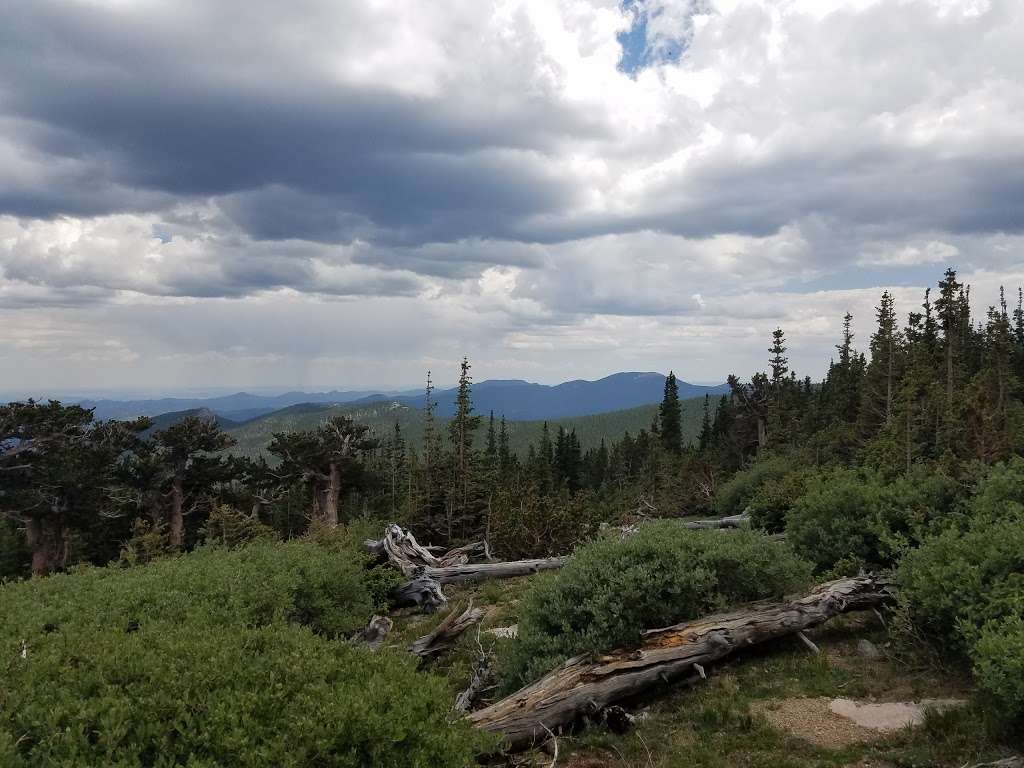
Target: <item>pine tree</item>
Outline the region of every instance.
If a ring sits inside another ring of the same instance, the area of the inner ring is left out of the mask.
[[[862,405],[860,416],[862,433],[868,436],[873,435],[880,427],[891,425],[893,421],[899,382],[904,370],[905,340],[898,323],[892,295],[885,290],[876,311],[877,327],[870,340],[871,359],[866,369]]]
[[[658,411],[661,442],[665,449],[674,454],[678,454],[681,450],[682,446],[681,406],[679,401],[677,380],[672,370],[665,379],[663,400]]]
[[[772,345],[769,351],[771,352],[770,363],[773,387],[780,390],[788,373],[788,359],[785,355],[787,350],[784,333],[781,328],[777,328],[772,334]]]
[[[698,439],[698,443],[700,451],[705,451],[710,447],[713,436],[713,429],[710,411],[710,395],[706,394],[704,399],[703,410],[702,424]]]
[[[486,437],[485,454],[491,464],[495,464],[498,454],[497,436],[496,434],[494,413],[491,409],[489,416],[488,427]]]
[[[512,465],[512,456],[510,448],[509,436],[505,417],[502,414],[498,437],[498,450],[499,466],[503,476],[509,471]]]
[[[475,433],[480,424],[481,417],[473,415],[471,366],[465,357],[461,365],[455,405],[455,413],[449,424],[449,438],[452,445],[454,456],[458,508],[464,519],[468,511],[473,458],[473,441]]]

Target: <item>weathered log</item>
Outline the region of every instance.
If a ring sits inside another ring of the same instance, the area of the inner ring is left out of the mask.
[[[776,602],[762,602],[738,610],[643,633],[639,648],[617,650],[599,657],[583,655],[572,658],[541,679],[468,717],[476,728],[504,734],[509,750],[523,749],[544,740],[549,730],[568,725],[583,715],[595,715],[611,703],[647,692],[657,684],[701,679],[695,672],[744,648],[813,627],[845,611],[873,608],[890,600],[888,584],[873,576],[861,576],[824,583],[804,596]]]
[[[380,646],[393,627],[393,621],[389,618],[384,616],[374,615],[368,625],[356,638],[359,641],[374,649]]]
[[[484,610],[480,608],[473,608],[471,600],[466,609],[461,613],[454,609],[442,620],[434,630],[410,644],[407,650],[413,654],[425,658],[437,656],[449,649],[456,643],[463,632],[481,620],[484,614]]]
[[[430,610],[435,610],[447,604],[447,599],[442,590],[439,581],[426,573],[426,568],[420,567],[418,571],[414,572],[411,579],[395,588],[391,593],[391,598],[396,606],[416,606]]]
[[[969,768],[1024,768],[1024,757],[1020,756],[1011,756],[1000,760],[972,765]],[[965,764],[964,768],[968,768]]]
[[[750,521],[750,514],[745,511],[741,514],[715,519],[683,522],[683,527],[696,530],[709,529],[730,529],[746,527]]]
[[[495,676],[493,667],[487,658],[483,657],[475,664],[470,682],[466,689],[457,696],[454,707],[456,711],[466,713],[470,712],[475,704],[485,692],[495,687]]]
[[[391,595],[398,605],[414,605],[434,609],[445,605],[447,601],[441,589],[441,585],[493,578],[507,578],[534,574],[539,571],[560,568],[567,561],[567,557],[561,557],[514,561],[474,563],[468,562],[471,554],[481,553],[490,560],[490,552],[485,542],[477,542],[448,551],[439,557],[417,542],[413,534],[392,523],[387,528],[382,540],[365,540],[364,547],[369,551],[384,557],[411,580],[396,589]]]
[[[425,572],[442,584],[453,584],[476,580],[499,578],[508,578],[535,574],[540,571],[560,568],[567,562],[568,556],[514,561],[502,561],[491,563],[470,563],[432,568],[425,568]]]

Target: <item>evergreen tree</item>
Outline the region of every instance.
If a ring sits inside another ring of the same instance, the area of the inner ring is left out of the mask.
[[[710,447],[713,436],[713,428],[710,410],[710,395],[706,394],[704,399],[703,408],[702,424],[698,439],[698,443],[700,451],[705,451]]]
[[[860,414],[862,433],[871,436],[883,425],[891,425],[894,415],[898,386],[904,370],[905,338],[898,325],[892,294],[885,290],[876,311],[877,327],[870,340],[871,359],[866,369]]]
[[[784,333],[781,328],[777,328],[772,334],[772,345],[770,349],[770,363],[772,382],[774,388],[781,389],[785,382],[785,379],[788,373],[788,359],[785,355],[787,350]]]
[[[29,400],[0,407],[0,514],[24,528],[27,547],[30,551],[32,574],[41,576],[63,568],[69,563],[72,535],[100,525],[107,514],[119,511],[117,501],[110,496],[111,486],[116,484],[120,465],[126,460],[127,454],[139,446],[138,433],[148,426],[148,421],[94,423],[92,410],[55,401],[44,403]]]
[[[486,438],[485,454],[491,464],[495,464],[498,456],[498,446],[494,414],[493,409],[489,415],[488,426]]]
[[[149,444],[153,451],[150,458],[155,458],[159,471],[149,479],[157,479],[156,495],[152,497],[161,510],[152,512],[154,519],[165,521],[168,527],[168,540],[171,547],[180,548],[185,544],[185,515],[203,507],[208,511],[212,504],[210,495],[215,484],[228,479],[230,466],[216,454],[234,445],[235,440],[225,433],[215,419],[189,416],[165,429],[154,433]]]
[[[268,448],[271,453],[279,457],[283,477],[302,481],[308,485],[311,495],[311,518],[320,521],[330,528],[336,528],[339,522],[339,512],[345,491],[358,486],[364,479],[363,462],[366,456],[377,448],[377,441],[370,436],[368,427],[357,423],[347,416],[334,416],[315,430],[275,434]]]
[[[469,523],[468,519],[471,514],[470,505],[470,489],[472,481],[474,459],[473,450],[474,435],[480,424],[481,417],[473,415],[471,366],[465,357],[461,364],[455,406],[455,413],[449,424],[449,439],[453,450],[455,489],[456,496],[454,507],[449,502],[449,508],[458,510],[460,528],[464,532]],[[453,521],[449,515],[449,535],[451,535]]]
[[[681,408],[678,393],[678,385],[674,372],[670,371],[665,382],[663,399],[658,412],[661,442],[665,449],[674,454],[679,454],[682,447],[682,435]]]
[[[511,453],[510,448],[509,436],[505,417],[502,415],[500,423],[498,438],[498,451],[499,465],[502,475],[511,469],[514,457]]]

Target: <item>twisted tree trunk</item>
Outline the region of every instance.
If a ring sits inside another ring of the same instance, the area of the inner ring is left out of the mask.
[[[561,557],[514,561],[474,563],[468,562],[470,554],[488,551],[485,543],[478,542],[451,550],[437,557],[428,548],[419,544],[412,533],[394,524],[388,526],[382,539],[364,541],[364,546],[369,552],[385,557],[410,580],[395,590],[394,597],[403,604],[414,604],[429,608],[436,608],[447,604],[440,586],[490,578],[507,578],[534,574],[539,571],[563,567],[568,558]]]
[[[640,648],[620,649],[596,658],[586,655],[572,658],[540,680],[468,717],[475,727],[505,735],[509,750],[525,749],[548,738],[549,731],[568,725],[583,715],[594,716],[611,703],[646,692],[660,683],[689,682],[704,677],[704,667],[750,646],[813,627],[841,613],[880,606],[891,598],[887,583],[873,576],[861,576],[824,583],[804,596],[776,602],[762,602],[734,612],[720,614],[644,633]]]

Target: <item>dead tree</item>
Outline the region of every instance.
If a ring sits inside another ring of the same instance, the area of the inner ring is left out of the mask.
[[[729,516],[717,519],[703,520],[684,522],[683,526],[688,529],[700,530],[703,529],[736,529],[748,526],[750,521],[750,514],[745,511],[737,515]]]
[[[596,716],[611,703],[648,692],[659,684],[690,682],[705,677],[705,667],[745,648],[810,628],[844,612],[877,607],[892,598],[887,583],[873,576],[862,576],[823,583],[804,596],[781,601],[756,603],[740,610],[645,632],[638,648],[616,650],[601,656],[582,655],[572,658],[546,676],[511,695],[468,716],[476,728],[503,734],[510,750],[524,749],[546,740],[549,730],[569,725],[582,716]]]
[[[418,639],[408,646],[408,652],[423,658],[430,658],[438,656],[453,647],[463,633],[472,626],[478,623],[484,617],[484,610],[480,608],[473,608],[471,600],[466,609],[461,612],[454,608],[438,625],[433,631]]]
[[[440,586],[493,578],[507,578],[534,574],[539,571],[560,568],[567,562],[567,557],[561,557],[513,561],[473,563],[469,562],[471,553],[482,553],[489,557],[486,543],[480,542],[451,550],[438,556],[428,548],[419,544],[412,533],[394,524],[388,526],[382,539],[364,541],[364,547],[370,552],[386,558],[410,580],[395,589],[393,596],[399,604],[420,606],[433,609],[447,604]]]

